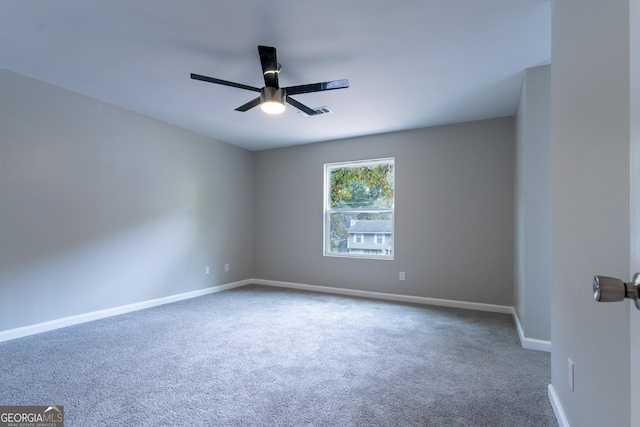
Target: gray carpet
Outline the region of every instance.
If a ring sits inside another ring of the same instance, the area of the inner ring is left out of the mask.
[[[368,300],[258,286],[249,286],[0,343],[0,405],[64,405],[66,427],[114,426],[558,426],[546,394],[550,376],[550,354],[521,348],[511,315]]]

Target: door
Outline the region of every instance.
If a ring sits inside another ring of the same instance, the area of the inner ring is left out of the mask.
[[[640,380],[636,361],[640,360],[640,326],[638,313],[631,301],[606,304],[594,302],[589,287],[595,274],[615,276],[629,282],[635,270],[640,271],[640,211],[640,156],[636,141],[640,133],[637,110],[638,90],[629,91],[640,83],[636,58],[632,62],[633,76],[630,80],[630,57],[639,53],[637,9],[640,0],[562,0],[553,2],[552,45],[552,242],[552,380],[550,394],[571,426],[640,426]],[[635,16],[630,17],[630,5]]]
[[[640,271],[640,0],[630,0],[630,133],[631,139],[630,143],[631,209],[631,273]],[[632,305],[630,319],[630,358],[631,390],[630,394],[631,402],[631,426],[640,426],[640,369],[640,310],[635,310]]]

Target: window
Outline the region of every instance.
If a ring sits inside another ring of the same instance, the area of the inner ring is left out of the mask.
[[[388,259],[393,259],[394,177],[394,158],[380,159],[352,162],[325,164],[324,203],[324,256],[331,256]]]

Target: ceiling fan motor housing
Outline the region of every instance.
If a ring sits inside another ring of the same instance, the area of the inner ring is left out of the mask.
[[[284,103],[286,98],[286,93],[285,88],[280,88],[266,86],[262,88],[260,97],[261,103],[268,102],[273,102]]]

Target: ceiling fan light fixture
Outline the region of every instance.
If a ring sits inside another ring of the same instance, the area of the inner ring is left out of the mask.
[[[285,111],[285,105],[281,102],[275,101],[266,101],[261,103],[261,110],[268,114],[279,114]]]
[[[271,114],[279,114],[285,111],[285,107],[284,102],[285,98],[285,94],[284,90],[280,88],[268,87],[264,87],[261,92],[261,101],[260,106],[262,110],[266,113]]]

